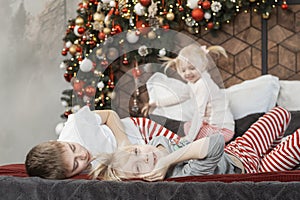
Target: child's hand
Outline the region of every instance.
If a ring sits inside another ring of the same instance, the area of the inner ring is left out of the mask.
[[[154,103],[148,104],[150,103],[145,103],[145,104],[141,110],[141,112],[145,118],[146,117],[149,115],[150,112],[151,114],[156,107],[156,104]]]
[[[147,181],[156,181],[163,180],[166,175],[167,172],[169,168],[170,164],[168,161],[163,158],[161,158],[156,164],[154,169],[150,172],[144,175],[142,178]]]

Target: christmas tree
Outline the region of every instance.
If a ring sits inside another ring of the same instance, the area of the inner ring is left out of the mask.
[[[111,101],[114,96],[113,92],[115,85],[119,78],[118,73],[119,69],[131,70],[133,77],[138,80],[140,73],[138,66],[146,63],[159,62],[158,57],[163,56],[173,56],[172,52],[166,51],[166,49],[172,49],[172,43],[170,36],[170,30],[180,31],[185,29],[192,34],[198,34],[201,30],[212,31],[216,31],[221,28],[223,23],[229,23],[240,12],[247,12],[251,10],[261,15],[265,19],[269,18],[272,8],[279,4],[277,0],[268,1],[262,0],[186,0],[83,0],[78,4],[77,15],[76,19],[70,19],[66,32],[62,54],[67,57],[61,64],[61,68],[65,69],[64,78],[72,85],[72,89],[64,90],[61,99],[66,110],[62,117],[67,118],[69,114],[76,112],[81,106],[88,105],[93,109],[111,109]],[[282,1],[281,5],[282,9],[287,9],[286,1]]]

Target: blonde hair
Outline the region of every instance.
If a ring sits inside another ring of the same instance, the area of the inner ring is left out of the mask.
[[[51,179],[63,179],[67,178],[66,175],[66,165],[63,161],[62,154],[65,150],[64,145],[57,141],[48,141],[50,142],[45,142],[38,145],[37,145],[30,150],[26,157],[25,163],[26,171],[29,176],[37,176],[42,178]]]
[[[212,63],[210,56],[207,54],[210,52],[219,56],[221,53],[224,57],[228,57],[226,52],[224,48],[218,45],[214,45],[207,48],[205,47],[207,46],[203,46],[196,44],[191,44],[187,46],[180,50],[177,57],[173,59],[168,57],[163,57],[159,60],[165,61],[162,66],[165,66],[165,74],[168,68],[172,68],[178,71],[180,70],[182,62],[185,62],[197,67],[200,73],[206,71],[207,71],[208,68],[211,61]]]
[[[99,165],[93,170],[89,174],[92,179],[111,180],[118,181],[122,181],[122,179],[126,179],[126,175],[124,174],[119,170],[124,163],[128,160],[130,150],[131,150],[133,146],[124,146],[119,148],[119,149],[112,153],[103,153],[96,158],[99,163]]]

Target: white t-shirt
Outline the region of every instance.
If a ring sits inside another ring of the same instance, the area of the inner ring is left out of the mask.
[[[84,106],[77,112],[73,114],[69,115],[68,119],[57,141],[72,142],[78,143],[90,151],[93,156],[96,156],[102,152],[109,153],[113,152],[117,147],[117,143],[114,135],[109,127],[102,123],[101,117],[97,114],[91,111],[88,106]],[[121,120],[124,125],[128,138],[132,144],[146,144],[142,138],[138,128],[134,124],[130,118],[125,118]],[[96,160],[91,163],[94,168],[97,164]]]

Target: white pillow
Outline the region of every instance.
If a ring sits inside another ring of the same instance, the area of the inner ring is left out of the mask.
[[[300,110],[300,100],[299,102],[300,96],[300,81],[293,81],[281,80],[279,81],[280,85],[280,90],[277,102],[278,105],[283,107],[290,111],[295,111]]]
[[[247,80],[239,84],[230,87],[226,89],[227,94],[229,94],[229,103],[234,119],[239,119],[246,116],[250,114],[266,112],[268,111],[276,105],[276,103],[280,87],[279,81],[278,77],[270,75],[264,75],[257,78],[251,80]]]
[[[164,74],[156,72],[149,79],[146,84],[149,96],[149,102],[159,102],[164,101],[167,97],[167,99],[172,98],[179,100],[183,98],[183,99],[187,96],[189,96],[190,87],[186,84],[176,79],[168,77]],[[192,120],[192,117],[194,113],[194,108],[196,107],[196,103],[194,99],[190,99],[182,103],[171,106],[158,107],[153,110],[152,114],[163,116],[172,119],[180,121],[188,121]]]

